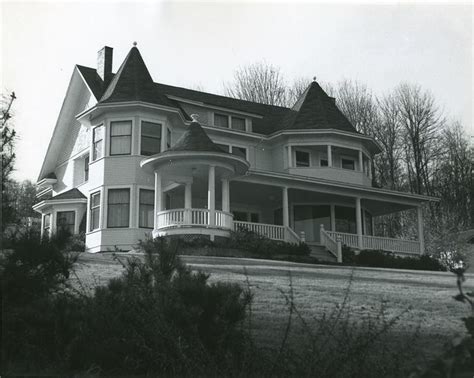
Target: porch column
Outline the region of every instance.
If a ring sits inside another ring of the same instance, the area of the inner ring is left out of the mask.
[[[361,201],[360,197],[356,197],[356,226],[358,238],[358,248],[361,249],[363,248],[362,227],[362,218],[361,205]]]
[[[227,179],[222,179],[222,211],[226,212],[230,212],[230,205],[229,180]]]
[[[288,193],[288,189],[287,187],[283,187],[282,190],[282,199],[283,219],[283,226],[288,227],[289,227],[289,208]]]
[[[155,189],[154,210],[154,229],[158,229],[158,212],[162,211],[162,182],[161,175],[159,172],[155,171]]]
[[[185,223],[188,224],[192,224],[191,220],[192,198],[192,183],[190,182],[186,182],[185,185],[185,196],[184,200],[185,214]]]
[[[211,226],[215,226],[215,166],[210,165],[212,166],[209,166],[208,181],[208,204],[209,216],[209,220],[208,224]]]
[[[336,218],[335,209],[335,205],[330,205],[330,217],[331,227],[331,231],[335,232],[336,230]]]
[[[288,145],[288,168],[291,168],[292,166],[292,152],[291,145]]]
[[[424,254],[424,237],[423,220],[423,216],[422,207],[418,205],[417,210],[418,230],[418,238],[420,246],[420,254]]]
[[[327,153],[328,167],[332,167],[332,147],[331,145],[327,145]]]
[[[359,171],[362,172],[363,172],[363,154],[362,150],[357,151],[359,152]]]

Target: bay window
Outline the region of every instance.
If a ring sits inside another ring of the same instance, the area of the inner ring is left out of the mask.
[[[130,205],[130,189],[108,189],[107,224],[107,228],[116,228],[129,227]]]
[[[90,231],[92,231],[99,228],[100,214],[100,192],[96,192],[91,194],[90,201],[90,228],[89,226]]]
[[[154,123],[146,121],[141,121],[141,149],[140,154],[147,156],[153,155],[161,152],[161,141],[162,125],[158,123]],[[170,145],[171,134],[168,128],[167,134],[167,138],[169,138],[167,141],[168,149]]]
[[[110,127],[110,155],[127,155],[131,154],[131,143],[132,121],[118,121],[116,122],[111,122]]]
[[[310,165],[310,153],[305,151],[297,150],[295,152],[296,167],[309,167]]]
[[[56,223],[57,231],[58,233],[62,232],[66,232],[70,234],[74,234],[75,228],[75,211],[63,211],[57,213]]]
[[[231,119],[231,128],[237,130],[245,131],[246,130],[245,119],[243,118],[236,117],[232,116]]]
[[[237,156],[244,157],[242,158],[247,159],[247,149],[243,147],[232,146],[231,149],[231,153]]]
[[[93,130],[93,161],[94,161],[102,157],[103,157],[103,147],[104,131],[104,127],[105,126],[101,125],[96,127]]]
[[[214,126],[229,128],[229,117],[226,115],[215,113],[214,114]]]
[[[49,214],[45,214],[43,220],[43,235],[46,236],[50,236],[51,218],[51,214],[47,213]]]
[[[144,228],[154,228],[154,191],[150,190],[140,189],[139,194],[139,227]]]

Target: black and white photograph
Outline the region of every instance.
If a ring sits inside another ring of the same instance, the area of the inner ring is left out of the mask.
[[[1,166],[0,263],[2,332],[0,376],[71,377],[226,377],[411,378],[474,377],[474,244],[473,1],[256,1],[99,1],[0,1]]]

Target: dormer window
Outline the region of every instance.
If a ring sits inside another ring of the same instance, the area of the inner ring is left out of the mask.
[[[310,165],[310,153],[306,151],[295,150],[296,166],[299,167],[309,167]]]
[[[342,158],[341,161],[341,168],[345,169],[354,170],[355,170],[355,160],[346,158]]]
[[[110,155],[131,155],[131,141],[132,121],[120,121],[118,122],[111,122],[110,127]]]
[[[231,128],[236,130],[245,131],[246,131],[245,119],[243,118],[236,117],[232,116],[231,119]]]
[[[229,117],[226,115],[215,113],[214,114],[214,126],[229,128]]]

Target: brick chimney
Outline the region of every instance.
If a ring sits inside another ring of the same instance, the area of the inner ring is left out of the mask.
[[[98,51],[97,62],[97,72],[98,74],[107,86],[111,79],[112,70],[113,48],[105,46],[100,50]]]

